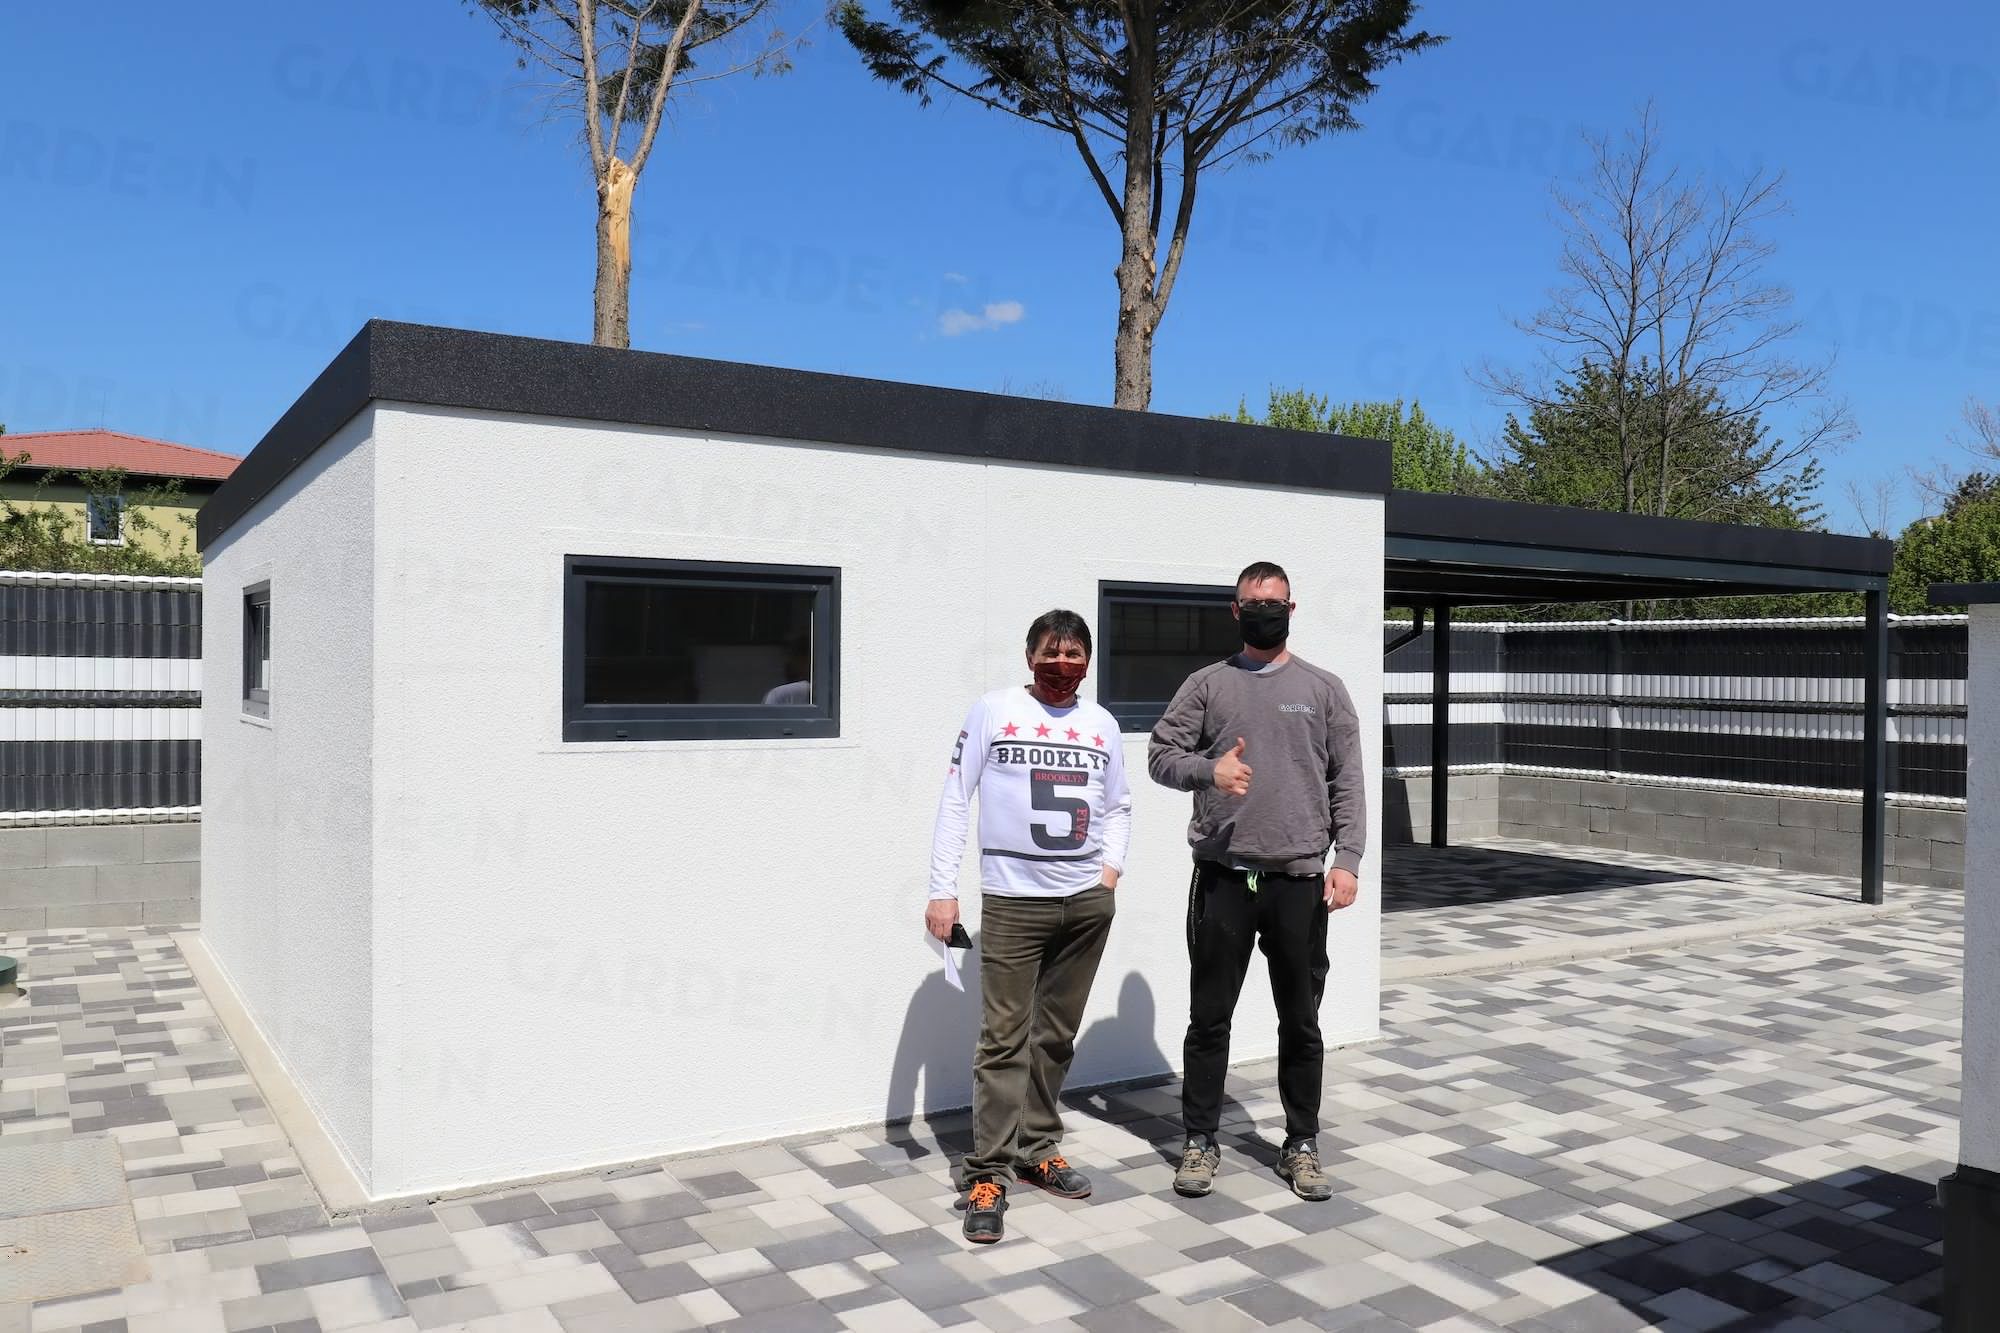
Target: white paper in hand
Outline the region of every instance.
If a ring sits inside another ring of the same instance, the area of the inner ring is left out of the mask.
[[[943,960],[946,980],[955,989],[963,992],[964,988],[955,954],[944,941],[939,939],[926,930],[924,938],[936,954]]]

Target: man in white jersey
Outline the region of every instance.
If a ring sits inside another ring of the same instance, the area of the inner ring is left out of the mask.
[[[936,817],[926,927],[938,939],[948,939],[959,920],[957,884],[976,791],[980,855],[982,1028],[974,1059],[974,1147],[961,1166],[966,1239],[985,1244],[1001,1239],[1008,1175],[1068,1198],[1086,1197],[1091,1183],[1057,1152],[1063,1129],[1058,1098],[1074,1051],[1074,1040],[1114,915],[1114,894],[1129,842],[1131,801],[1117,724],[1107,711],[1077,695],[1092,653],[1090,629],[1074,612],[1054,609],[1033,621],[1025,641],[1033,683],[994,691],[974,703],[958,738]]]

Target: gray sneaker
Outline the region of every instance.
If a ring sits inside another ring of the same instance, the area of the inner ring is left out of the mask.
[[[1313,1201],[1329,1200],[1333,1192],[1331,1182],[1321,1166],[1315,1145],[1310,1140],[1285,1146],[1281,1151],[1277,1168],[1279,1176],[1289,1182],[1294,1193],[1302,1199]]]
[[[1175,1191],[1183,1196],[1198,1197],[1208,1195],[1212,1190],[1220,1158],[1219,1148],[1212,1139],[1202,1136],[1190,1136],[1185,1143],[1181,1164],[1173,1183]]]

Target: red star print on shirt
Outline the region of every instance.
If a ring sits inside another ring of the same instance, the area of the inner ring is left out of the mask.
[[[1068,740],[1075,742],[1079,737],[1080,733],[1074,728],[1068,728],[1065,733]]]
[[[1038,724],[1035,730],[1036,737],[1047,737],[1050,733],[1050,728],[1044,724]]]
[[[1017,725],[1010,722],[1003,727],[1003,734],[1010,737],[1016,735],[1019,729]]]
[[[1097,747],[1102,748],[1105,744],[1104,740],[1101,735],[1093,736],[1093,742]]]

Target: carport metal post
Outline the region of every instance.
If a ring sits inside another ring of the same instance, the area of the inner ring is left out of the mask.
[[[1447,822],[1449,790],[1449,766],[1451,607],[1449,603],[1435,603],[1432,647],[1433,665],[1431,731],[1431,846],[1441,848],[1449,845]]]
[[[1880,905],[1884,900],[1885,840],[1885,798],[1887,771],[1886,732],[1886,681],[1889,664],[1889,639],[1885,589],[1871,589],[1865,593],[1866,619],[1864,634],[1864,725],[1861,780],[1862,798],[1862,901]]]

